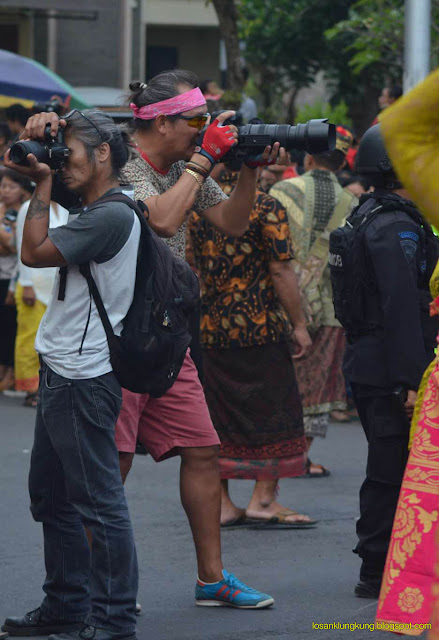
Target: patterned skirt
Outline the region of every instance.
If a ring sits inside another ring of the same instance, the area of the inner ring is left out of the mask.
[[[320,328],[313,338],[313,343],[308,356],[295,361],[295,368],[303,405],[304,416],[326,413],[335,410],[343,410],[347,409],[346,398],[346,384],[342,370],[342,366],[345,348],[345,337],[343,328],[325,326]]]
[[[305,446],[302,408],[289,347],[284,342],[259,346],[231,349],[205,349],[204,354],[204,385],[207,402],[213,422],[221,441],[220,458],[220,473],[222,479],[273,479],[298,476],[304,474],[304,458]]]

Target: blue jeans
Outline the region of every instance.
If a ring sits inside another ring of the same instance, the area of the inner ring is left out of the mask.
[[[55,373],[43,361],[40,376],[39,398],[29,480],[32,514],[35,520],[43,523],[46,578],[43,588],[46,594],[41,607],[45,616],[55,620],[80,621],[112,631],[133,632],[136,626],[135,609],[138,581],[137,559],[132,529],[119,468],[119,459],[114,440],[114,429],[121,405],[121,388],[112,372],[95,378],[78,380],[67,379]],[[91,530],[93,537],[92,554],[87,541],[84,526]]]

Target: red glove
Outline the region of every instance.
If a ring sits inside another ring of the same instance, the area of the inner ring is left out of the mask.
[[[215,119],[206,130],[204,136],[201,148],[200,153],[209,159],[212,164],[214,164],[222,158],[237,142],[229,125],[224,126],[220,124],[218,119]]]
[[[272,159],[271,160],[262,158],[262,153],[255,155],[250,155],[244,158],[244,163],[250,168],[255,169],[260,167],[267,166],[275,164],[276,160]]]

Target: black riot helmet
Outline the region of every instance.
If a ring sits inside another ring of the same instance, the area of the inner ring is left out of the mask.
[[[399,189],[402,187],[394,171],[383,140],[380,129],[380,124],[376,124],[367,130],[362,138],[356,158],[356,172],[361,175],[367,177],[368,182],[373,186],[385,188],[390,190]]]

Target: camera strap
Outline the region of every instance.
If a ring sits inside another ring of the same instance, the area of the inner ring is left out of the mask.
[[[67,280],[68,268],[67,266],[62,266],[64,267],[60,267],[59,271],[60,279],[58,293],[58,299],[59,301],[63,301],[65,300],[65,296]]]

